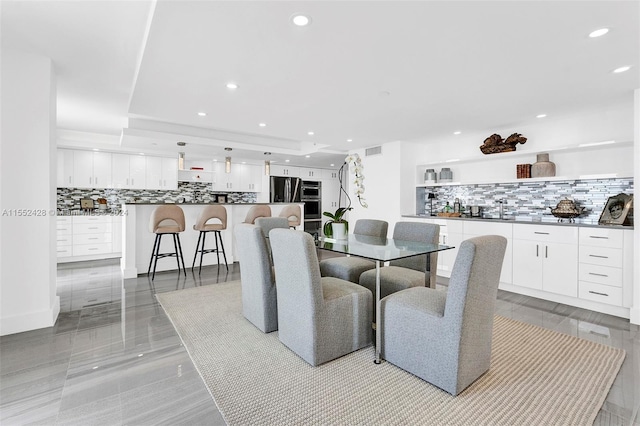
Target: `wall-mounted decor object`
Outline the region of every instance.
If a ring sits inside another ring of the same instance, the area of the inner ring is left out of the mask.
[[[518,133],[514,133],[505,140],[503,140],[501,136],[497,134],[493,134],[484,141],[484,143],[479,147],[483,154],[491,154],[496,153],[516,151],[516,144],[526,144],[527,138]]]
[[[599,219],[599,224],[632,225],[633,209],[633,195],[629,195],[622,193],[615,196],[609,197],[602,213]]]
[[[530,164],[517,164],[517,179],[526,178],[531,178],[531,169],[532,165]]]
[[[544,153],[540,154],[537,154],[537,161],[531,167],[531,178],[546,177],[552,177],[556,175],[556,165],[552,162],[549,161],[549,153]]]

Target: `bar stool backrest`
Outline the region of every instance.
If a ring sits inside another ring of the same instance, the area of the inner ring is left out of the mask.
[[[194,227],[194,230],[204,230],[206,225],[209,220],[214,219],[218,219],[221,224],[220,230],[225,230],[227,227],[227,212],[225,207],[220,205],[207,205],[201,212]]]
[[[299,205],[288,205],[283,208],[280,213],[279,217],[287,218],[289,225],[295,227],[300,226],[301,222],[302,212],[301,214],[301,209]]]
[[[255,206],[252,206],[248,212],[244,222],[245,223],[255,224],[255,219],[262,217],[271,217],[271,210],[270,206],[266,205],[259,205]]]
[[[185,218],[183,210],[179,206],[173,205],[164,205],[156,208],[152,213],[150,218],[149,227],[150,232],[155,233],[162,230],[161,228],[167,226],[177,226],[177,232],[183,232],[185,229]]]

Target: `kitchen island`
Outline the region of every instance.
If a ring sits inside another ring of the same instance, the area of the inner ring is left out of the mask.
[[[149,223],[151,215],[155,208],[164,204],[158,203],[124,203],[122,207],[122,250],[121,267],[124,279],[135,278],[139,274],[147,273],[155,236],[149,229]],[[227,210],[227,229],[221,232],[228,263],[230,264],[237,260],[233,235],[233,229],[235,225],[243,222],[249,209],[256,205],[270,205],[273,217],[278,216],[281,210],[291,203],[230,203],[226,204],[214,203],[225,206]],[[188,269],[192,266],[199,234],[193,227],[202,209],[211,203],[183,203],[178,205],[183,209],[185,216],[185,231],[180,234],[180,238],[185,265]],[[175,258],[169,257],[158,260],[156,271],[175,270],[177,266]],[[173,242],[169,237],[162,241],[160,252],[170,252],[174,250]],[[214,254],[204,255],[203,266],[217,264],[217,258]],[[304,203],[294,203],[300,206],[304,215]],[[219,261],[224,262],[221,255]],[[208,242],[213,243],[213,237]]]

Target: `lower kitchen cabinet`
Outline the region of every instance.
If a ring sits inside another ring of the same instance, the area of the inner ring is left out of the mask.
[[[88,260],[93,260],[120,257],[122,237],[118,234],[122,232],[121,216],[96,215],[94,216],[65,216],[57,218],[57,253],[58,263]]]
[[[574,297],[578,297],[578,287],[577,283],[578,275],[578,227],[572,227],[563,228],[556,226],[532,225],[515,225],[513,233],[513,284],[563,295]]]

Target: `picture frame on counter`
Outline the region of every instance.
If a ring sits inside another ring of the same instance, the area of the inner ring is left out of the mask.
[[[216,197],[216,202],[219,203],[227,203],[227,195],[225,194],[218,194]]]
[[[633,208],[633,195],[632,195],[622,193],[615,196],[609,197],[605,206],[599,219],[599,224],[618,225],[629,224],[628,217]]]
[[[86,210],[93,210],[94,208],[94,200],[89,198],[84,198],[80,200],[80,203],[81,209]]]

